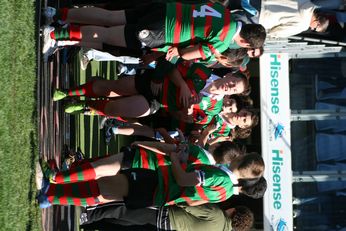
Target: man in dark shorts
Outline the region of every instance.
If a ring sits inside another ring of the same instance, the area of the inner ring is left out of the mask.
[[[96,229],[104,231],[109,230],[140,230],[182,230],[186,231],[197,230],[204,230],[227,231],[231,230],[240,231],[248,230],[253,226],[254,215],[246,206],[239,206],[222,211],[217,205],[209,204],[191,207],[189,206],[174,206],[154,208],[132,209],[127,209],[123,203],[119,202],[111,203],[88,208],[81,215],[81,223],[80,227],[87,230],[92,229]]]

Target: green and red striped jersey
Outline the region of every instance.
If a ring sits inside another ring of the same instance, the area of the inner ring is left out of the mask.
[[[171,162],[169,156],[161,155],[163,154],[158,154],[154,152],[141,147],[136,147],[134,157],[132,164],[132,168],[142,168],[146,169],[157,170],[159,167],[164,166],[171,165]],[[188,154],[187,158],[187,162],[184,166],[188,165],[197,164],[201,164],[214,165],[215,161],[212,155],[208,151],[204,149],[199,146],[193,144],[189,144],[187,149],[186,154]]]
[[[224,136],[229,136],[231,132],[235,127],[235,126],[228,123],[224,121],[220,115],[215,115],[212,121],[210,122],[216,124],[216,130],[211,134],[211,138],[219,137]]]
[[[169,46],[173,46],[186,47],[191,45],[198,44],[201,56],[204,60],[214,56],[217,53],[221,53],[226,50],[233,41],[233,37],[236,32],[237,24],[232,18],[228,9],[218,3],[186,4],[173,2],[171,3],[167,3],[165,25],[165,37],[166,47],[159,49],[166,52]]]
[[[187,166],[194,165],[202,164],[211,165],[215,165],[216,163],[214,158],[211,153],[208,152],[208,151],[197,145],[189,144],[188,147],[188,151]]]
[[[205,200],[211,203],[215,203],[227,200],[231,196],[233,195],[233,184],[231,178],[232,173],[227,168],[223,166],[219,167],[211,165],[205,165],[201,164],[199,165],[189,165],[187,168],[187,172],[192,172],[197,171],[200,176],[201,182],[198,186],[190,187],[179,187],[175,181],[171,169],[169,168],[164,169],[164,172],[159,174],[159,184],[158,189],[154,197],[154,205],[170,205],[179,203],[192,201]]]
[[[167,156],[160,154],[158,154],[154,152],[141,147],[136,147],[134,157],[132,164],[132,168],[142,168],[146,169],[157,170],[159,166],[163,166],[172,164],[171,163],[170,158]]]
[[[192,114],[194,121],[194,123],[188,123],[178,120],[174,118],[171,118],[171,127],[174,128],[179,128],[182,132],[187,134],[194,130],[196,124],[202,125],[206,125],[210,123],[216,114],[220,113],[222,109],[223,103],[223,99],[221,100],[213,99],[207,96],[203,96],[201,101],[199,104],[195,104],[193,107],[193,114]]]
[[[177,203],[191,199],[192,200],[199,200],[198,197],[191,197],[193,189],[185,189],[179,186],[176,182],[171,167],[169,157],[155,154],[157,153],[141,148],[137,148],[132,166],[134,168],[143,168],[157,170],[158,176],[158,187],[154,197],[154,205],[161,206],[168,202],[172,204]],[[227,182],[227,174],[224,174],[225,170],[221,171],[222,174],[217,174],[214,176],[220,178],[212,180],[213,171],[219,172],[218,168],[208,168],[204,166],[215,165],[215,161],[213,157],[210,153],[199,146],[190,144],[189,143],[188,150],[187,164],[183,164],[186,171],[191,172],[195,170],[200,170],[201,173],[206,180],[202,180],[203,185],[188,188],[195,188],[197,195],[207,195],[210,197],[210,201],[215,203],[219,200],[221,201],[227,199],[230,195],[223,191],[229,188],[228,184],[222,182]],[[206,189],[207,184],[208,184],[216,184]],[[225,184],[224,188],[220,185]],[[219,176],[223,176],[222,180]]]
[[[195,63],[191,64],[190,62],[181,62],[177,64],[177,68],[190,90],[193,95],[197,95],[204,87],[208,78],[211,74],[211,70],[201,64]],[[168,78],[164,78],[163,87],[160,98],[161,107],[168,111],[177,111],[182,109],[179,98],[180,98],[180,89],[176,87],[174,83]]]
[[[193,115],[195,123],[204,125],[210,123],[214,115],[216,115],[220,113],[222,109],[223,104],[223,100],[219,100],[213,99],[207,96],[203,96],[200,103],[193,106]]]

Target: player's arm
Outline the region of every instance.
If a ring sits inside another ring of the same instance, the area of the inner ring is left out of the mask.
[[[200,46],[198,45],[195,46],[183,48],[179,48],[179,53],[181,57],[182,58],[186,60],[190,60],[203,58],[202,54],[201,53]]]
[[[180,100],[181,104],[185,107],[188,107],[190,100],[191,96],[191,92],[189,88],[183,78],[180,72],[175,68],[171,73],[170,72],[169,78],[174,84],[176,87],[180,89]]]
[[[201,177],[200,174],[202,173],[198,172],[187,172],[182,169],[179,158],[180,153],[172,152],[170,154],[172,170],[174,177],[178,185],[182,187],[195,186],[201,184],[201,181],[205,181],[204,180],[200,178],[204,178],[204,176]]]
[[[166,59],[170,61],[171,60],[175,57],[180,57],[185,60],[190,60],[203,58],[200,45],[195,45],[197,46],[192,46],[183,48],[173,47],[169,48],[166,55]]]
[[[209,140],[208,143],[209,145],[213,145],[213,144],[225,141],[233,141],[233,138],[230,136],[219,136],[221,137],[217,137]]]
[[[163,138],[166,144],[175,144],[175,139],[170,136],[168,132],[165,128],[159,128],[155,129],[155,131],[160,133],[160,134]]]
[[[202,132],[198,140],[197,145],[202,146],[200,147],[204,147],[206,144],[208,140],[210,134],[214,132],[216,129],[216,125],[214,124],[209,124]]]

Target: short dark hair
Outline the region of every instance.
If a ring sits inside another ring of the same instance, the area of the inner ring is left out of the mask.
[[[254,199],[258,199],[263,197],[265,192],[266,192],[267,187],[267,183],[266,179],[262,176],[262,177],[255,179],[239,179],[239,185],[242,186],[241,191],[243,194]]]
[[[246,57],[250,57],[248,55],[248,51],[251,49],[259,49],[259,56],[260,56],[264,53],[264,49],[262,45],[261,47],[257,48],[243,48],[243,47],[236,49],[228,49],[225,51],[221,53],[221,55],[227,58],[227,64],[232,67],[239,67],[243,62]]]
[[[236,143],[229,141],[224,141],[219,143],[219,146],[216,147],[213,153],[213,156],[215,160],[218,164],[228,164],[232,162],[235,158],[241,155],[245,154],[246,151],[245,146],[241,145],[239,145]]]
[[[254,221],[254,215],[252,211],[247,207],[243,206],[237,206],[233,209],[236,209],[231,218],[232,226],[232,230],[235,231],[246,231],[250,230],[253,225]]]
[[[248,153],[248,154],[241,156],[241,158],[239,166],[237,168],[239,171],[249,169],[250,167],[251,174],[256,177],[260,177],[264,170],[265,165],[263,160],[262,156],[257,153]]]
[[[249,43],[251,48],[259,48],[263,46],[266,36],[266,32],[264,27],[262,25],[258,24],[243,24],[239,36],[244,39]]]

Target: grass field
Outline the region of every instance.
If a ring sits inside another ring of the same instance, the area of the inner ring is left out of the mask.
[[[37,49],[35,45],[35,1],[10,0],[2,3],[0,10],[1,21],[0,32],[0,84],[2,88],[0,92],[1,101],[0,116],[0,208],[0,231],[27,231],[42,230],[41,213],[35,200],[36,193],[35,176],[35,165],[39,157],[38,124],[36,88],[37,81],[36,70]],[[122,145],[130,142],[132,138],[118,136],[116,142],[112,141],[111,145],[106,146],[104,140],[104,131],[98,129],[98,116],[90,117],[80,115],[74,117],[74,127],[71,127],[71,134],[75,138],[71,140],[71,145],[80,147],[87,157],[116,153]],[[71,70],[73,74],[71,86],[84,83],[92,76],[98,76],[108,79],[115,79],[115,62],[92,62],[87,71],[80,71],[78,58],[73,58],[75,64]],[[78,210],[76,214],[78,221]]]
[[[1,21],[0,32],[0,84],[1,88],[0,95],[1,99],[0,118],[0,204],[0,230],[41,230],[40,212],[34,201],[36,190],[34,182],[34,164],[38,156],[37,143],[37,129],[35,97],[35,91],[36,77],[35,70],[36,66],[35,29],[35,6],[33,1],[17,0],[2,1],[0,12]]]

